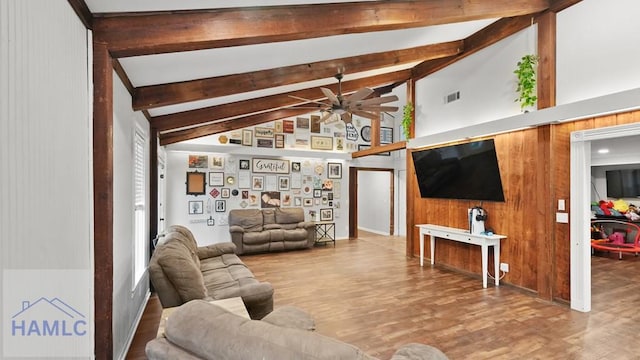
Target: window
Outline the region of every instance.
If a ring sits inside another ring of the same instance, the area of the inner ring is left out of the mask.
[[[145,272],[147,265],[147,258],[146,247],[147,243],[146,218],[146,190],[145,181],[146,177],[145,158],[145,139],[141,133],[136,129],[134,136],[133,156],[134,197],[134,220],[133,265],[134,269],[133,288],[135,288]]]

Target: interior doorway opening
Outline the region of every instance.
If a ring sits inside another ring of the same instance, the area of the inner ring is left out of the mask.
[[[395,197],[395,182],[394,169],[382,168],[365,168],[349,167],[349,238],[354,239],[358,237],[358,227],[364,224],[365,230],[382,235],[394,235],[396,226]],[[388,224],[383,231],[378,231],[370,225],[366,225],[374,222]]]

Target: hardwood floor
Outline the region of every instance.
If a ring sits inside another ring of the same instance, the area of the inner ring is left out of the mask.
[[[528,293],[508,285],[483,289],[480,276],[465,274],[438,266],[420,268],[418,258],[406,258],[404,254],[404,238],[390,237],[361,233],[358,240],[338,241],[336,246],[317,247],[310,250],[245,256],[241,257],[259,279],[271,282],[275,289],[275,306],[294,305],[307,310],[315,318],[318,332],[355,345],[371,355],[387,360],[402,343],[417,342],[434,345],[453,359],[640,359],[640,346],[635,346],[640,328],[640,258],[628,255],[620,262],[615,255],[592,256],[593,305],[590,314],[573,311],[567,306],[540,301]],[[127,359],[144,359],[144,343],[154,336],[159,316],[157,298],[152,297],[147,310],[154,319],[142,322]]]

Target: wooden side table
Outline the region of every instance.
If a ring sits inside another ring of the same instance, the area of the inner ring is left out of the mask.
[[[315,245],[325,245],[329,242],[333,242],[335,248],[335,222],[315,222]]]
[[[230,312],[248,319],[250,318],[243,301],[241,297],[234,297],[232,298],[216,300],[208,301],[212,304],[224,308]],[[179,306],[175,307],[165,308],[162,312],[157,334],[157,337],[163,337],[167,319],[168,319],[172,312],[176,310]]]

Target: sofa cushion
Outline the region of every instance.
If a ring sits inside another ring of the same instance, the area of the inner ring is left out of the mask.
[[[242,240],[245,245],[249,245],[266,244],[270,242],[270,232],[268,231],[261,231],[259,232],[253,232],[245,233],[243,236]]]
[[[204,280],[199,268],[200,259],[186,247],[183,242],[176,239],[172,239],[157,247],[154,254],[160,267],[175,289],[183,302],[195,299],[207,298],[207,290],[204,284]]]
[[[232,226],[236,225],[244,228],[246,232],[258,232],[263,230],[263,220],[262,211],[259,209],[235,209],[230,211],[229,216],[229,225]]]
[[[294,306],[283,306],[276,309],[261,320],[277,326],[292,328],[308,331],[315,331],[315,321],[310,315],[310,314],[303,310]]]
[[[240,296],[240,287],[250,284],[258,282],[245,264],[234,254],[226,254],[202,261],[200,272],[201,270],[208,293],[213,299],[218,299],[235,296]]]
[[[363,359],[373,359],[354,346],[339,341],[313,332],[291,328],[283,328],[263,321],[249,320],[231,313],[224,309],[200,300],[195,300],[181,306],[167,320],[165,331],[166,338],[172,343],[204,359],[277,359],[281,360],[318,359],[352,360]]]
[[[275,211],[275,222],[281,224],[294,224],[297,226],[298,223],[304,221],[304,210],[301,208],[277,208]]]
[[[283,232],[283,236],[284,236],[283,240],[288,241],[295,241],[306,240],[308,235],[308,234],[307,230],[303,229],[294,229],[292,230],[288,230]]]
[[[265,226],[269,224],[276,224],[276,213],[275,209],[262,209],[263,221],[263,222]]]

